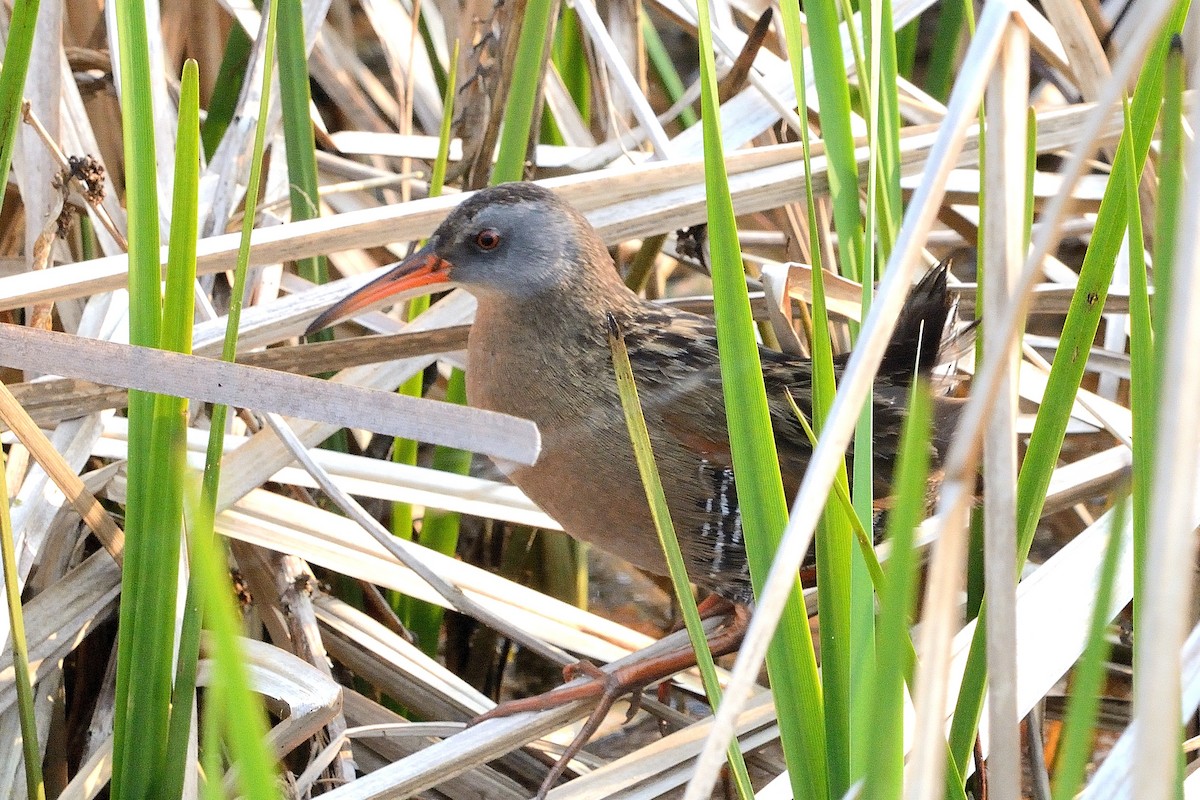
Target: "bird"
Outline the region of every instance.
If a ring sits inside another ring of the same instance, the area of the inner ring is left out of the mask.
[[[644,299],[625,286],[604,243],[585,217],[551,190],[527,181],[480,189],[454,208],[422,247],[379,278],[338,301],[314,320],[307,334],[404,291],[424,287],[431,292],[459,285],[475,296],[478,308],[468,336],[467,400],[472,405],[529,419],[538,425],[543,449],[534,465],[497,464],[519,488],[575,538],[597,546],[652,574],[665,575],[667,568],[634,456],[611,357],[610,331],[619,331],[628,353],[659,474],[690,579],[733,606],[733,617],[708,640],[714,656],[737,649],[754,601],[729,440],[714,320]],[[947,263],[929,270],[911,290],[876,376],[873,394],[873,453],[877,496],[886,492],[914,379],[936,367],[953,302],[947,286]],[[473,721],[588,699],[598,701],[588,720],[545,778],[537,797],[544,797],[596,730],[616,699],[695,664],[690,647],[603,674],[586,662],[564,670],[564,677],[587,674],[595,679],[503,704]],[[760,346],[759,353],[784,489],[794,495],[813,450],[791,402],[811,419],[812,362]],[[934,460],[947,449],[961,402],[938,396],[931,445]],[[834,370],[843,369],[846,358],[837,358]]]
[[[528,181],[481,189],[456,206],[422,247],[382,277],[341,299],[312,322],[310,333],[399,292],[422,286],[432,291],[461,285],[478,299],[477,311],[468,338],[467,401],[472,405],[533,420],[541,431],[542,451],[534,466],[500,464],[508,477],[572,536],[611,553],[648,572],[662,576],[668,571],[636,464],[615,379],[608,337],[611,319],[623,334],[669,509],[692,582],[741,607],[754,603],[728,435],[714,320],[647,300],[627,288],[601,238],[584,216],[553,191]],[[873,446],[877,493],[886,491],[913,380],[936,366],[952,301],[947,285],[947,265],[931,269],[912,289],[880,367],[873,389]],[[759,352],[785,491],[794,495],[811,456],[811,445],[790,404],[788,394],[811,419],[812,363],[805,358],[761,347]],[[935,460],[948,444],[959,406],[952,398],[939,398],[931,444]]]

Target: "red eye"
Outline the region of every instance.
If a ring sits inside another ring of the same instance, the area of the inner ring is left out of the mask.
[[[475,241],[477,246],[481,249],[487,251],[493,250],[499,246],[501,239],[499,232],[493,229],[484,229],[476,234]]]

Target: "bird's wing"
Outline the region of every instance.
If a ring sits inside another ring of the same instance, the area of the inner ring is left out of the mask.
[[[667,428],[665,433],[702,457],[723,463],[728,463],[728,443],[714,325],[710,319],[665,308],[652,310],[641,318],[641,324],[626,333],[626,344],[641,393],[644,412],[649,422],[657,421]]]
[[[707,318],[666,308],[647,313],[636,328],[629,330],[625,338],[642,396],[644,410],[653,433],[665,438],[683,450],[676,457],[688,454],[717,468],[732,466],[714,324]],[[910,335],[916,323],[903,325],[903,333],[889,346],[890,370],[881,370],[875,382],[874,397],[876,468],[880,491],[886,487],[905,412],[908,390],[915,368],[922,370],[928,352],[936,353],[941,321],[934,319],[944,307],[944,279],[935,278],[918,285],[916,308],[905,309],[907,317],[929,319],[926,330],[932,330],[932,340]],[[785,484],[790,489],[798,485],[811,455],[811,443],[795,415],[789,395],[811,423],[812,372],[809,360],[761,347],[759,352],[778,455]],[[834,371],[840,376],[846,358],[837,358]]]
[[[660,435],[665,435],[699,459],[724,468],[732,465],[714,324],[710,319],[669,309],[649,313],[637,330],[627,333],[626,342],[642,394],[643,407],[651,426],[656,421],[661,427]],[[771,417],[785,479],[794,475],[797,481],[808,461],[809,443],[788,402],[789,390],[805,414],[810,413],[811,378],[808,361],[760,347]]]

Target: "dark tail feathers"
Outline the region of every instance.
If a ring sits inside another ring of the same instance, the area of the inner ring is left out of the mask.
[[[911,290],[897,322],[896,327],[882,360],[879,374],[892,376],[897,382],[904,383],[911,381],[915,374],[926,375],[939,363],[943,335],[954,301],[948,290],[947,278],[950,262],[948,258],[929,270]]]

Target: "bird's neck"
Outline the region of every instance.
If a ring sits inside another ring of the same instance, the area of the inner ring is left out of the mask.
[[[469,338],[468,398],[472,405],[529,417],[534,411],[554,415],[564,412],[563,404],[578,403],[590,391],[605,392],[611,388],[611,365],[607,335],[607,318],[610,313],[624,321],[644,302],[624,287],[614,270],[611,282],[605,276],[591,285],[569,285],[516,298],[477,293],[478,307]]]

